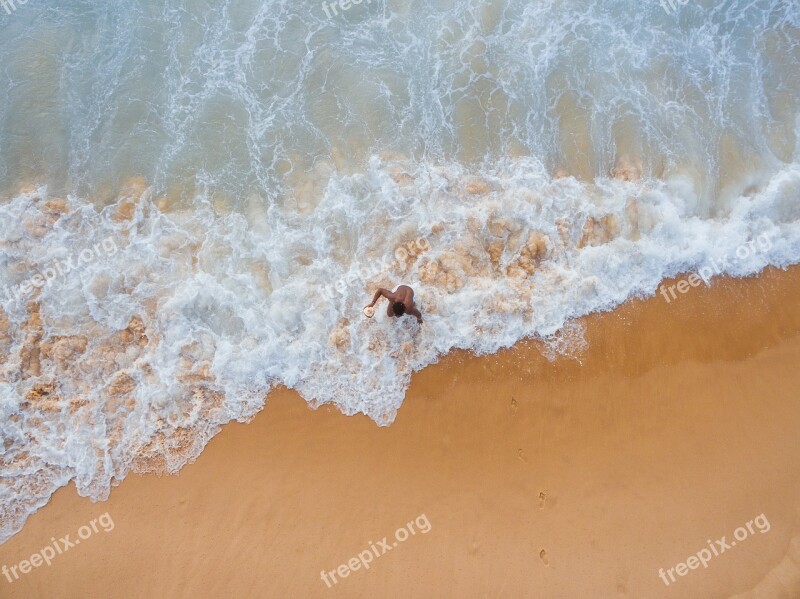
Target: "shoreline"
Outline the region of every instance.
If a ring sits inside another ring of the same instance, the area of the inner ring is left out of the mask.
[[[329,405],[312,411],[296,393],[281,389],[271,392],[265,408],[248,424],[231,423],[208,443],[200,457],[175,476],[129,475],[106,502],[95,504],[76,495],[73,485],[63,488],[0,548],[0,566],[19,563],[53,538],[75,531],[108,511],[115,530],[86,537],[86,543],[10,583],[0,576],[0,587],[10,596],[131,597],[153,592],[172,597],[253,596],[370,596],[381,592],[403,596],[580,597],[599,591],[603,597],[727,597],[760,586],[763,597],[777,597],[789,571],[800,577],[790,545],[800,532],[800,469],[796,439],[800,408],[792,403],[800,374],[794,372],[800,352],[800,266],[783,271],[771,268],[754,277],[715,279],[711,288],[699,287],[669,303],[656,296],[578,319],[589,347],[575,359],[560,357],[549,363],[536,341],[523,341],[496,354],[481,356],[455,350],[416,374],[394,424],[383,429],[363,415],[346,417]],[[725,534],[728,538],[762,513],[770,530],[751,534],[746,541],[666,585],[658,576]],[[388,552],[329,586],[322,576],[424,515],[430,531],[412,535]]]

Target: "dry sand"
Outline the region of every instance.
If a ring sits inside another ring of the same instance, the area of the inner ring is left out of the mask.
[[[0,547],[0,565],[14,565],[49,543],[108,511],[115,525],[111,533],[102,531],[11,584],[0,577],[0,597],[28,598],[254,597],[499,597],[634,598],[800,597],[800,507],[800,301],[800,267],[785,272],[772,270],[754,279],[717,281],[711,289],[697,288],[668,304],[659,296],[584,319],[588,349],[579,358],[548,362],[530,342],[497,355],[478,357],[456,352],[417,375],[394,425],[380,429],[365,417],[345,417],[328,407],[312,412],[295,393],[278,390],[251,424],[227,426],[195,463],[174,477],[130,476],[104,504],[93,504],[66,487],[29,521],[21,533]],[[735,530],[763,513],[770,530],[753,534],[667,587],[658,576],[659,568],[670,569],[724,535],[730,543]],[[419,532],[329,588],[320,577],[386,536],[391,547],[396,530],[424,513],[430,532]]]

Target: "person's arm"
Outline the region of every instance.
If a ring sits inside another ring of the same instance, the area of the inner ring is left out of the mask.
[[[408,310],[407,313],[412,315],[416,317],[418,323],[422,324],[423,320],[421,314],[418,309],[415,307]]]
[[[369,305],[369,307],[373,307],[377,301],[381,296],[386,297],[389,301],[393,301],[393,296],[392,292],[388,290],[383,288],[379,288],[375,293],[372,301]]]

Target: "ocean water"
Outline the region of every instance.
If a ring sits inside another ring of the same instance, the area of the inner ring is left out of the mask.
[[[346,9],[303,0],[136,1],[30,0],[23,5],[8,0],[0,9],[0,541],[7,539],[60,487],[73,480],[80,493],[100,500],[131,471],[174,471],[195,458],[224,423],[252,418],[278,384],[295,389],[313,406],[333,403],[345,414],[364,413],[383,426],[393,422],[413,373],[456,347],[489,354],[527,337],[540,338],[550,357],[579,354],[584,342],[574,318],[657,293],[661,280],[685,272],[743,276],[800,262],[800,4],[795,0],[693,0],[665,9],[655,1],[607,0],[365,0]],[[425,322],[361,316],[376,286],[413,285]]]

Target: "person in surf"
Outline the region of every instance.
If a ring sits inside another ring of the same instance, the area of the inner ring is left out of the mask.
[[[385,288],[380,288],[376,291],[372,301],[366,308],[372,308],[381,297],[385,297],[389,302],[387,309],[387,316],[392,317],[398,317],[408,314],[416,317],[418,323],[422,323],[423,319],[414,302],[414,290],[410,287],[405,285],[401,285],[393,292]]]

